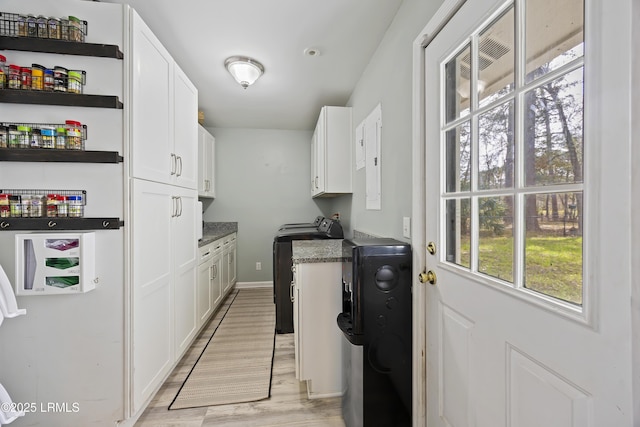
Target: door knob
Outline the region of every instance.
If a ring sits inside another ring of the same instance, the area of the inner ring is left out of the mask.
[[[431,270],[419,274],[419,281],[422,283],[429,283],[433,285],[435,285],[437,281],[437,277],[435,272]]]

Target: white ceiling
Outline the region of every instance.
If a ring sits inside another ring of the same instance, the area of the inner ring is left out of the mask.
[[[357,82],[403,0],[105,0],[99,0],[108,3],[128,3],[137,11],[199,89],[199,109],[205,113],[205,127],[225,127],[308,130],[313,128],[322,105],[345,105]],[[237,55],[252,57],[264,65],[265,73],[256,83],[245,90],[232,78],[223,65],[225,58]],[[319,48],[320,56],[311,57],[303,54],[306,48]]]

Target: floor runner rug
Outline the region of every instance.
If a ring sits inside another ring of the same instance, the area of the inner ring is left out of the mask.
[[[256,401],[270,397],[271,378],[275,335],[275,307],[273,303],[273,294],[270,288],[264,289],[245,289],[239,291],[221,322],[168,409],[179,409]]]

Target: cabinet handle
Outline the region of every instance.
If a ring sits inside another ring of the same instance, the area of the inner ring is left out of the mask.
[[[177,198],[179,205],[179,212],[177,216],[182,216],[183,208],[182,201],[182,197],[177,197]]]
[[[176,174],[177,160],[176,155],[173,153],[171,153],[171,174],[169,175],[174,175]]]
[[[314,181],[315,183],[315,188],[318,189],[318,176],[316,176]]]
[[[172,212],[171,217],[173,218],[177,216],[177,206],[176,199],[178,199],[174,196],[172,196]]]
[[[176,176],[178,176],[178,177],[182,175],[183,165],[182,161],[182,157],[180,156],[176,156],[177,162],[179,162],[179,167],[177,168],[177,172]]]
[[[213,265],[214,273],[214,278],[217,278],[218,272],[218,265],[216,264]]]
[[[293,304],[295,302],[294,291],[295,281],[292,281],[290,287],[290,300]]]

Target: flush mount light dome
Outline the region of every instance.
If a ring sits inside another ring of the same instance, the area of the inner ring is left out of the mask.
[[[264,66],[252,58],[239,56],[233,56],[225,60],[225,66],[229,72],[240,85],[245,89],[256,81],[264,72]]]

